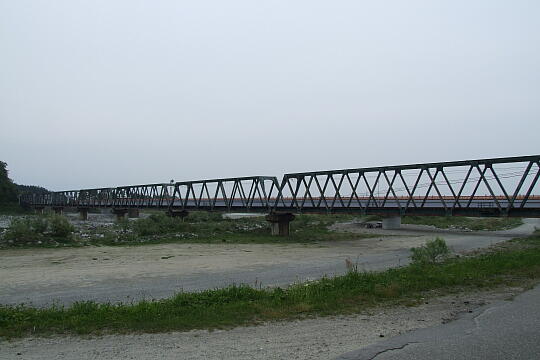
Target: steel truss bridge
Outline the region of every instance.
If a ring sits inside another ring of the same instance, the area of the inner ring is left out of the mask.
[[[540,175],[540,155],[527,156],[363,168],[285,174],[281,180],[271,176],[258,176],[137,185],[52,192],[43,194],[29,193],[20,196],[21,203],[37,208],[50,207],[56,208],[73,207],[80,209],[89,208],[136,209],[153,208],[174,211],[206,210],[210,211],[284,213],[356,213],[364,215],[373,214],[393,216],[412,215],[483,216],[540,217],[540,187],[537,182]]]

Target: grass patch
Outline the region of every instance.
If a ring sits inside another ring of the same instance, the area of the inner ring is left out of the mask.
[[[484,230],[493,231],[511,229],[523,224],[521,218],[478,218],[454,216],[405,216],[401,218],[403,224],[430,225],[438,228],[445,229],[452,228],[474,230],[472,231]]]
[[[460,287],[483,288],[540,278],[540,233],[536,232],[533,236],[510,243],[517,245],[472,257],[453,258],[439,264],[420,263],[381,272],[364,272],[352,271],[345,275],[333,278],[324,278],[318,281],[294,285],[287,288],[257,289],[247,286],[232,286],[220,289],[189,293],[180,293],[171,298],[154,301],[144,301],[133,304],[100,304],[92,302],[81,302],[68,307],[57,307],[38,309],[25,306],[0,306],[0,337],[10,338],[34,334],[40,335],[53,334],[95,334],[112,333],[182,331],[194,329],[214,329],[258,323],[264,321],[294,319],[308,316],[338,314],[357,312],[376,305],[415,300],[422,296],[428,291],[453,289]]]
[[[435,264],[439,262],[443,261],[449,257],[450,251],[445,241],[441,238],[437,238],[433,240],[427,241],[425,245],[411,249],[412,254],[411,257],[411,261],[416,264]]]

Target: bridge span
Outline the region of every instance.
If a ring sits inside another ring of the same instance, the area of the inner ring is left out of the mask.
[[[162,183],[39,193],[27,193],[20,196],[20,203],[39,209],[50,207],[58,211],[67,207],[77,208],[85,219],[89,208],[111,208],[118,216],[123,216],[130,210],[149,208],[163,209],[172,215],[184,216],[188,211],[199,210],[235,212],[261,212],[268,213],[267,219],[273,224],[273,232],[282,235],[288,233],[288,224],[294,217],[294,213],[356,213],[364,215],[376,214],[392,220],[405,215],[527,217],[540,217],[540,155],[525,156],[362,168],[284,174],[281,180],[273,176],[257,176]]]

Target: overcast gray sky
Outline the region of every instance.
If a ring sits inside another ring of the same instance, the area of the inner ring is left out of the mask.
[[[42,185],[54,190],[246,175],[280,175],[287,172],[477,158],[540,154],[540,1],[453,0],[449,1],[292,1],[119,1],[34,1],[0,0],[0,160],[8,162],[12,179],[19,183]]]

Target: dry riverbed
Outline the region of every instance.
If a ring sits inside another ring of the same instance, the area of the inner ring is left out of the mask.
[[[537,219],[525,219],[523,225],[515,229],[495,232],[464,232],[453,230],[442,230],[416,225],[403,225],[403,229],[385,232],[380,229],[364,229],[355,223],[335,225],[342,231],[368,233],[378,236],[354,240],[300,244],[231,244],[227,243],[199,244],[180,243],[137,246],[95,246],[76,248],[42,248],[10,249],[0,250],[0,303],[13,304],[24,302],[40,306],[56,301],[66,304],[79,300],[109,301],[131,301],[143,298],[156,298],[170,296],[181,290],[197,290],[227,285],[234,283],[260,284],[264,286],[285,285],[293,282],[340,274],[346,271],[345,258],[357,263],[360,269],[378,270],[407,263],[411,247],[420,245],[438,236],[443,238],[456,253],[487,247],[495,243],[530,234],[540,225]]]

